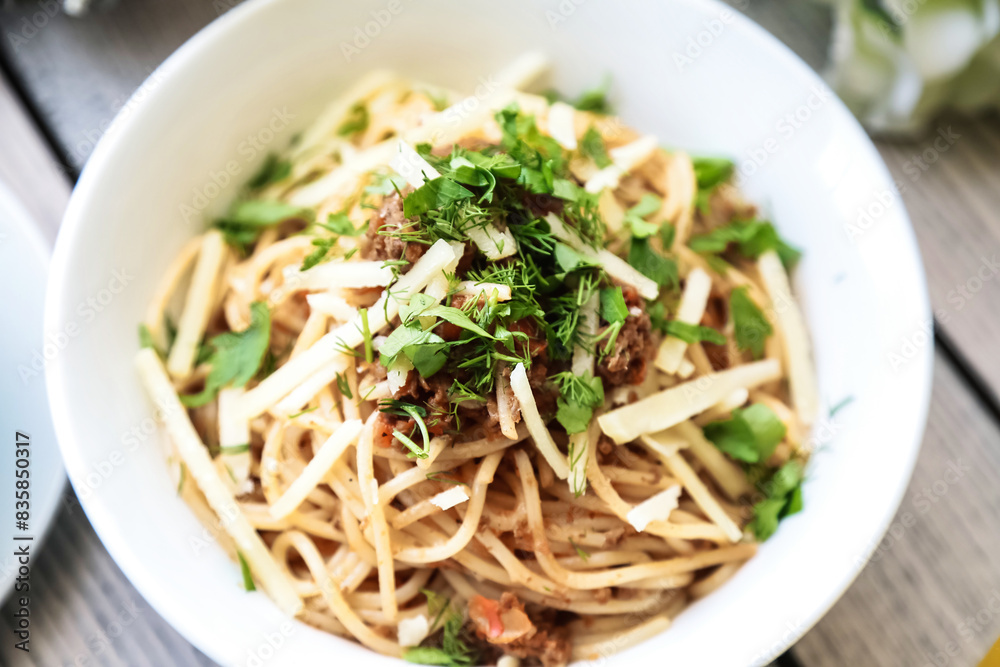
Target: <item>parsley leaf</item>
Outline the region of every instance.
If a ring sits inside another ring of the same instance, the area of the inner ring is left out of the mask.
[[[659,210],[662,204],[662,200],[658,197],[650,193],[645,193],[637,204],[627,210],[624,221],[631,229],[633,238],[646,238],[657,233],[659,229],[658,225],[646,221],[644,218]]]
[[[209,343],[214,350],[209,360],[211,367],[203,391],[198,394],[180,396],[183,404],[188,407],[198,407],[212,401],[220,389],[228,385],[235,387],[242,387],[256,374],[261,364],[269,345],[271,324],[270,313],[265,303],[255,301],[251,306],[251,322],[247,329],[237,332],[227,332],[213,337]]]
[[[760,359],[763,355],[766,338],[773,333],[773,329],[765,316],[749,295],[747,287],[743,286],[733,290],[730,297],[730,311],[733,319],[735,336],[737,347],[741,350],[750,350],[755,359]]]
[[[717,254],[725,252],[730,244],[736,244],[741,255],[754,260],[767,250],[775,250],[786,268],[793,267],[801,255],[800,251],[786,243],[778,234],[776,230],[770,222],[758,220],[736,220],[727,225],[715,229],[708,233],[691,237],[688,245],[694,252]]]
[[[159,351],[154,343],[152,335],[147,325],[143,323],[139,325],[139,340],[141,348],[149,348],[159,353]]]
[[[719,158],[694,157],[692,161],[697,183],[697,190],[695,198],[695,205],[703,214],[708,212],[710,196],[716,187],[729,180],[734,170],[734,163],[729,159]]]
[[[584,91],[572,104],[577,110],[593,112],[600,114],[612,114],[613,110],[607,97],[608,91],[611,84],[611,78],[608,74],[604,79],[600,85],[592,89]]]
[[[591,158],[600,169],[609,166],[613,163],[610,158],[604,141],[600,134],[595,127],[590,126],[581,138],[579,145],[579,151],[583,156]]]
[[[719,345],[725,344],[726,340],[725,336],[714,328],[698,325],[691,324],[677,320],[671,320],[666,323],[665,328],[666,335],[680,339],[689,344],[697,343],[703,341]]]
[[[628,263],[641,273],[654,281],[661,287],[667,286],[676,287],[679,283],[678,267],[675,261],[660,254],[651,247],[648,238],[632,238],[629,248]]]
[[[283,202],[259,200],[237,201],[225,216],[215,221],[214,226],[221,230],[226,240],[231,246],[241,249],[254,242],[265,228],[274,226],[288,219],[299,217],[308,219],[312,215],[310,211]]]
[[[411,193],[404,200],[404,215],[408,218],[422,214],[428,211],[441,208],[450,203],[473,197],[473,193],[458,183],[442,176],[426,182],[422,186]]]
[[[627,318],[629,313],[628,308],[625,302],[623,292],[621,286],[614,286],[606,288],[600,290],[600,309],[601,317],[606,321],[611,324],[622,322]]]
[[[758,486],[768,497],[754,505],[754,517],[749,526],[759,541],[764,541],[774,534],[781,519],[794,514],[801,510],[803,505],[801,485],[804,479],[804,470],[802,464],[795,460],[790,460],[775,472],[768,481]]]
[[[350,110],[343,123],[338,128],[336,133],[340,136],[351,136],[364,131],[368,128],[370,119],[367,107],[362,103],[356,103]]]
[[[241,570],[243,584],[246,591],[255,591],[256,589],[252,575],[249,566],[241,552],[237,551],[237,555]]]
[[[717,448],[734,459],[748,463],[755,463],[766,460],[786,435],[786,427],[769,407],[762,404],[755,404],[743,409],[734,409],[730,419],[706,424],[703,430],[706,438],[714,443]]]
[[[273,153],[269,153],[260,169],[247,183],[247,187],[252,190],[260,189],[269,184],[280,181],[287,177],[291,172],[291,163],[286,160],[280,160],[277,155]]]
[[[594,409],[604,404],[604,391],[601,379],[588,373],[582,376],[578,376],[569,371],[556,374],[551,378],[560,389],[560,396],[557,400],[557,409],[556,418],[569,434],[584,432],[590,425]]]

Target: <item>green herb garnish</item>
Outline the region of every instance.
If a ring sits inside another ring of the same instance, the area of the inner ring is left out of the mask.
[[[729,420],[711,422],[703,428],[705,437],[714,443],[716,447],[734,459],[747,463],[755,463],[764,461],[772,455],[776,447],[785,437],[786,427],[769,407],[762,404],[755,404],[743,409],[734,409]]]
[[[750,350],[756,360],[763,356],[766,338],[773,333],[773,329],[764,314],[749,296],[748,289],[744,286],[733,290],[730,297],[730,310],[734,324],[734,330],[737,346],[741,351]]]

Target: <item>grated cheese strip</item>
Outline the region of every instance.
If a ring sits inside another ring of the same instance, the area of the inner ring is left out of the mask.
[[[308,378],[316,369],[329,363],[342,353],[344,348],[355,349],[364,342],[360,315],[325,335],[300,355],[290,360],[246,393],[243,400],[245,413],[251,418],[258,416],[287,395]],[[398,314],[399,302],[424,287],[440,274],[443,269],[460,258],[455,249],[444,240],[438,240],[391,288],[391,297],[386,293],[368,310],[369,328],[373,335],[387,325],[387,317],[389,321]]]
[[[786,366],[792,403],[802,423],[807,427],[813,423],[818,412],[819,401],[816,386],[816,374],[812,359],[810,341],[801,311],[792,294],[788,278],[780,259],[773,250],[762,254],[758,260],[758,271],[772,305],[776,325],[784,342]]]
[[[156,345],[162,350],[167,348],[168,343],[165,328],[165,312],[176,288],[198,255],[202,242],[200,238],[194,237],[187,242],[165,272],[147,309],[145,323]]]
[[[332,288],[357,288],[384,287],[391,283],[394,275],[391,267],[386,267],[382,261],[349,261],[335,260],[321,263],[302,272],[298,266],[288,266],[284,271],[285,283],[276,290],[282,297],[299,290],[326,290]]]
[[[516,58],[495,74],[494,79],[503,87],[514,89],[520,89],[527,86],[549,69],[551,64],[549,59],[543,52],[526,52]]]
[[[396,146],[396,153],[388,165],[408,182],[411,187],[418,189],[428,181],[440,178],[441,174],[421,156],[417,153],[415,149],[405,141],[399,140]]]
[[[511,389],[520,404],[522,418],[533,440],[536,447],[557,476],[561,479],[566,479],[569,474],[569,466],[566,457],[559,451],[539,413],[523,363],[518,363],[512,372],[510,378]]]
[[[270,516],[275,519],[285,518],[297,509],[307,497],[323,480],[349,447],[356,442],[362,428],[361,420],[351,420],[345,422],[322,444],[313,457],[306,465],[302,472],[284,491],[281,495],[270,507]]]
[[[357,309],[349,305],[345,299],[339,295],[331,292],[319,292],[306,295],[306,299],[311,311],[311,316],[317,312],[327,315],[337,321],[341,322],[345,322],[357,316]]]
[[[699,268],[693,268],[687,276],[684,289],[675,319],[681,322],[693,325],[700,324],[706,308],[712,285],[711,277],[704,271]],[[660,344],[654,363],[659,368],[668,374],[676,374],[683,359],[687,346],[686,342],[673,336],[666,336]]]
[[[215,298],[219,273],[228,254],[221,232],[212,229],[204,235],[179,322],[175,339],[167,360],[167,368],[173,378],[186,378],[191,373],[199,345],[204,335]]]
[[[651,135],[646,135],[628,144],[610,150],[609,154],[612,164],[600,170],[586,182],[584,187],[587,192],[594,194],[598,193],[605,189],[613,189],[617,187],[620,181],[621,177],[647,160],[658,148],[658,141],[656,137]]]
[[[563,102],[556,102],[551,105],[548,115],[548,133],[554,139],[565,149],[573,151],[577,150],[578,146],[575,129],[575,116],[576,110],[571,106]]]
[[[676,230],[672,249],[676,252],[686,243],[693,223],[694,209],[694,202],[697,192],[697,182],[691,159],[686,153],[678,152],[674,154],[669,169],[669,176],[672,190],[678,193],[677,198],[680,204],[672,217]]]
[[[664,430],[700,413],[724,399],[738,388],[751,388],[780,377],[781,369],[777,360],[765,360],[748,364],[724,371],[709,374],[653,394],[636,402],[603,414],[598,419],[601,429],[618,444],[629,442],[641,435]]]
[[[368,73],[354,83],[348,90],[328,104],[321,114],[302,135],[300,139],[291,151],[291,157],[295,158],[306,152],[312,147],[333,134],[342,123],[353,106],[394,82],[397,77],[393,72],[385,70],[376,70]]]
[[[496,297],[497,301],[502,302],[509,301],[512,297],[511,286],[502,284],[486,282],[463,281],[457,284],[455,294],[470,297],[491,298]]]
[[[189,473],[218,517],[220,524],[233,540],[257,580],[275,603],[284,613],[294,616],[302,610],[303,606],[293,584],[275,560],[259,535],[240,510],[236,501],[216,472],[207,448],[201,440],[179,398],[163,365],[155,351],[147,348],[138,351],[135,361],[142,382],[149,396],[161,412],[168,433]]]
[[[464,230],[467,235],[486,256],[489,260],[494,261],[515,255],[518,250],[517,242],[509,230],[500,231],[492,222],[485,225],[472,226]]]
[[[612,277],[635,288],[643,297],[649,300],[657,299],[659,292],[659,288],[656,282],[647,277],[616,255],[605,249],[596,251],[585,244],[575,232],[570,231],[558,217],[550,213],[545,218],[553,235],[582,255],[597,262]]]
[[[723,530],[731,542],[738,542],[742,537],[742,529],[732,520],[692,468],[677,450],[688,443],[685,440],[668,432],[652,435],[644,435],[641,439],[644,445],[657,455],[675,478],[679,480],[688,493],[709,519]]]
[[[672,511],[677,508],[680,495],[682,490],[679,485],[673,485],[659,492],[633,508],[626,515],[627,520],[638,532],[643,532],[650,523],[657,521],[668,521]]]
[[[219,432],[219,444],[222,451],[220,458],[228,468],[237,489],[241,490],[249,478],[251,461],[249,445],[251,438],[249,419],[240,412],[240,400],[246,390],[242,387],[238,388],[228,387],[219,391],[217,404]],[[226,448],[240,447],[246,445],[246,450],[227,454]]]
[[[430,498],[430,503],[436,506],[442,510],[448,510],[464,502],[468,501],[470,497],[464,488],[460,486],[455,486]]]
[[[702,430],[690,421],[685,421],[673,427],[670,431],[682,438],[688,443],[688,450],[694,458],[698,460],[729,500],[736,502],[741,498],[749,495],[753,492],[753,488],[748,481],[745,474],[738,465],[729,459],[710,442],[705,437]]]
[[[286,417],[301,411],[317,394],[336,380],[337,375],[344,372],[352,362],[352,358],[342,354],[323,367],[318,369],[274,406],[273,414]]]

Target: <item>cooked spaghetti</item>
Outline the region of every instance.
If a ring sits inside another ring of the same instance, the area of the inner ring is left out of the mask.
[[[800,489],[817,398],[807,335],[786,274],[799,256],[733,187],[731,162],[691,157],[623,126],[596,92],[571,103],[520,91],[544,70],[544,60],[529,54],[496,76],[497,88],[472,98],[382,72],[368,75],[328,108],[281,156],[272,156],[213,228],[188,243],[169,267],[141,328],[140,374],[169,432],[181,495],[213,525],[234,558],[234,583],[263,588],[283,610],[318,628],[411,662],[440,665],[540,663],[549,666],[604,655],[662,632],[687,603],[719,587],[802,502]]]

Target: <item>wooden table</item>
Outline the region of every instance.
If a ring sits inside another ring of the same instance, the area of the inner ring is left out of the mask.
[[[879,142],[879,149],[896,178],[907,185],[904,197],[923,252],[935,314],[935,381],[929,422],[917,468],[891,532],[854,585],[836,605],[778,664],[814,667],[849,665],[975,665],[1000,634],[1000,365],[995,345],[1000,339],[1000,278],[996,264],[1000,249],[1000,121],[992,116],[976,120],[944,118],[934,130],[952,128],[959,140],[924,170],[914,170],[915,159],[931,148],[933,137],[910,143]],[[232,3],[207,0],[128,0],[79,20],[46,13],[46,3],[25,0],[0,11],[0,177],[18,193],[50,236],[54,235],[71,185],[103,130],[152,69],[184,41]],[[101,545],[70,491],[36,566],[31,659],[11,650],[12,640],[0,641],[0,664],[75,665],[208,665],[213,664],[165,623],[127,581]],[[739,2],[740,7],[817,68],[823,68],[831,20],[825,6],[793,0]],[[963,472],[956,482],[948,470],[957,468]],[[11,621],[8,607],[1,623]]]

